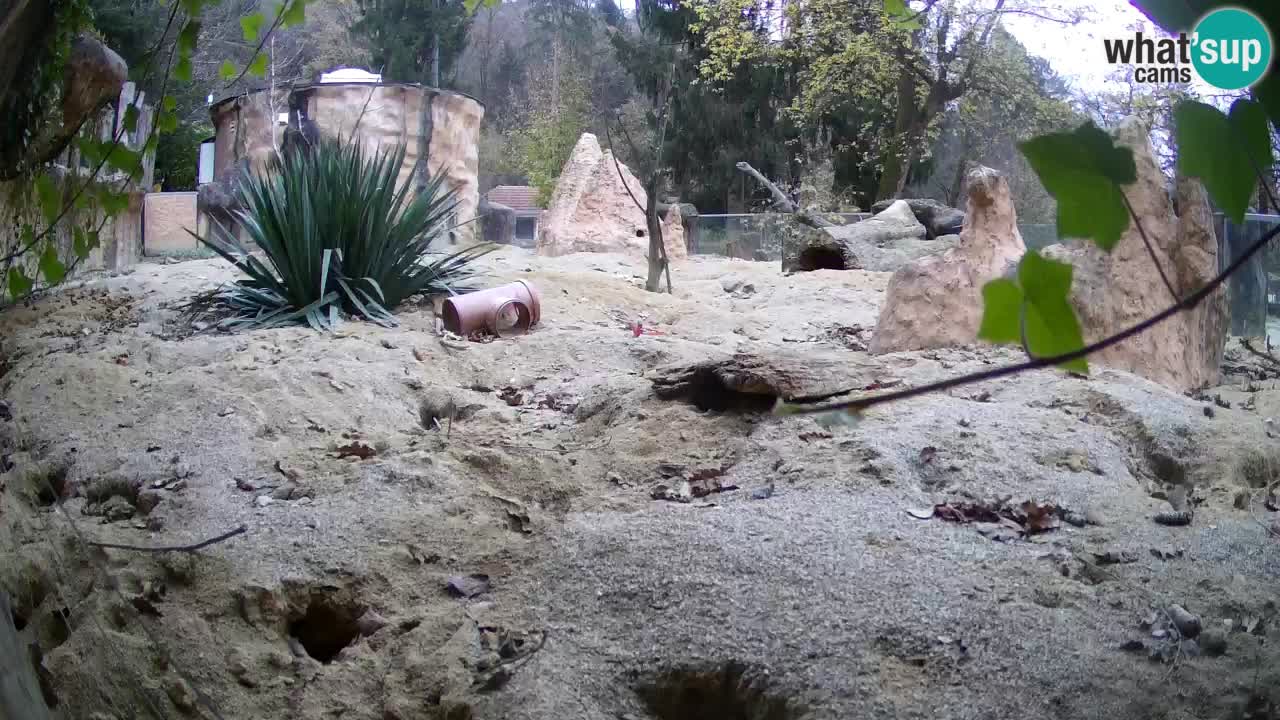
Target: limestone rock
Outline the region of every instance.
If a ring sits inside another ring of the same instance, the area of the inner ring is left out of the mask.
[[[955,246],[943,253],[918,259],[895,272],[888,285],[885,300],[869,349],[874,354],[940,347],[969,345],[975,342],[982,315],[981,287],[988,281],[1002,275],[1021,258],[1026,250],[1016,224],[1016,214],[1007,181],[993,169],[980,167],[969,172],[967,208],[963,230]]]
[[[128,67],[122,57],[91,35],[81,34],[75,38],[70,53],[62,102],[64,128],[71,130],[78,128],[85,118],[109,101],[117,97],[128,77]]]
[[[677,247],[686,250],[681,256],[687,255],[686,233],[681,208],[677,205],[670,205],[662,221],[663,235],[663,240],[668,249],[669,258],[674,256],[672,248]]]
[[[647,256],[649,242],[644,214],[637,205],[647,203],[647,195],[642,184],[625,165],[615,162],[611,151],[602,151],[595,135],[588,133],[581,136],[561,173],[547,211],[538,228],[537,254],[554,256],[578,252],[617,252],[639,257]],[[668,258],[676,259],[687,256],[682,229],[678,238],[664,237]]]
[[[1165,187],[1165,177],[1155,161],[1146,127],[1132,117],[1116,129],[1117,142],[1132,149],[1138,172],[1137,182],[1124,190],[1154,247],[1154,254],[1180,298],[1199,289],[1219,271],[1218,246],[1206,192],[1197,181],[1179,177],[1176,186],[1178,216]],[[1129,327],[1161,311],[1174,302],[1151,259],[1136,226],[1131,225],[1111,253],[1104,253],[1091,242],[1080,241],[1047,247],[1043,254],[1074,265],[1072,301],[1081,322],[1086,342],[1095,341]],[[1183,392],[1217,383],[1229,322],[1225,290],[1220,289],[1191,311],[1180,313],[1139,335],[1093,356],[1091,362],[1128,371]]]
[[[905,199],[915,217],[926,229],[926,240],[959,233],[962,229],[965,213],[933,199]],[[897,201],[891,199],[879,201],[872,205],[871,209],[872,213],[879,213],[886,209]]]
[[[922,241],[926,234],[925,228],[916,219],[906,202],[898,201],[871,218],[854,224],[824,228],[820,231],[795,233],[795,237],[784,238],[783,272],[825,269],[886,269],[883,250],[911,241]],[[924,252],[935,251],[940,248],[927,248]]]

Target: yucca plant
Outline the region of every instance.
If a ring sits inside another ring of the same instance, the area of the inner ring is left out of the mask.
[[[464,293],[474,273],[474,261],[495,248],[491,245],[476,245],[445,254],[431,252],[431,245],[450,231],[458,202],[454,191],[444,187],[444,174],[434,175],[415,196],[407,183],[397,188],[396,181],[405,155],[403,146],[379,151],[369,156],[358,141],[325,139],[303,150],[288,151],[277,157],[267,172],[246,174],[237,190],[240,207],[230,225],[214,222],[209,235],[198,239],[249,276],[212,292],[200,305],[218,307],[230,315],[219,324],[226,329],[264,328],[304,322],[317,329],[332,329],[344,313],[386,326],[397,324],[391,310],[414,294]],[[247,251],[237,238],[237,227],[262,251],[262,260]]]

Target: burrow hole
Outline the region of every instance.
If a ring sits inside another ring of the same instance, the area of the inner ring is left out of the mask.
[[[64,465],[56,465],[44,470],[33,472],[29,479],[30,484],[37,503],[42,506],[49,507],[56,503],[59,497],[64,497],[67,491],[68,475],[68,467]]]
[[[322,663],[331,663],[343,649],[353,644],[359,635],[358,619],[365,610],[359,605],[341,600],[328,594],[317,593],[312,595],[304,613],[289,623],[289,634],[299,642],[310,657]]]
[[[796,267],[801,270],[807,271],[827,269],[836,270],[846,269],[846,263],[842,253],[829,248],[809,248],[801,252],[797,260]]]
[[[773,394],[743,392],[726,386],[712,368],[698,371],[690,383],[687,399],[699,409],[705,411],[751,413],[760,413],[772,411],[777,401],[777,396]]]
[[[661,720],[792,720],[802,717],[803,709],[786,698],[770,692],[767,675],[751,671],[743,664],[731,662],[726,665],[703,669],[689,668],[669,670],[636,687],[638,693],[655,717]]]

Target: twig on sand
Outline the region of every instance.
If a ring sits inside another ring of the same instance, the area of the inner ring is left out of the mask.
[[[121,544],[88,541],[89,545],[102,548],[127,550],[143,552],[193,552],[224,541],[233,537],[247,532],[247,526],[243,525],[237,528],[217,536],[197,543],[186,545],[149,547]]]
[[[1251,354],[1265,361],[1280,369],[1280,360],[1270,353],[1256,349],[1248,338],[1241,338],[1241,345]]]

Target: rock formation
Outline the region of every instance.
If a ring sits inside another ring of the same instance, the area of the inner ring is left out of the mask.
[[[1117,142],[1132,149],[1138,172],[1137,182],[1124,190],[1153,247],[1156,258],[1180,298],[1198,290],[1219,271],[1218,246],[1206,193],[1198,181],[1179,178],[1176,185],[1178,216],[1165,188],[1165,177],[1154,159],[1147,128],[1131,117],[1116,132]],[[1043,254],[1074,265],[1072,300],[1088,343],[1130,327],[1166,308],[1174,302],[1146,248],[1137,227],[1132,224],[1111,253],[1104,253],[1092,243],[1081,241],[1047,247]],[[1095,355],[1090,361],[1134,373],[1182,392],[1217,382],[1229,322],[1225,290],[1219,289],[1193,310],[1175,316],[1137,336]]]
[[[959,233],[962,228],[965,215],[962,211],[931,199],[905,199],[915,217],[926,229],[926,240]],[[879,213],[891,206],[897,200],[881,200],[872,205],[871,209],[872,213]]]
[[[941,254],[921,258],[897,270],[888,284],[885,300],[869,349],[874,354],[939,347],[968,345],[975,342],[982,315],[981,287],[988,281],[1002,275],[1020,260],[1025,248],[1016,224],[1016,214],[1007,180],[990,168],[978,167],[969,172],[967,208],[963,228],[956,246]]]
[[[640,257],[647,255],[649,243],[644,214],[636,204],[644,205],[648,201],[643,185],[624,164],[615,162],[611,151],[603,151],[594,135],[588,133],[582,135],[561,173],[547,211],[538,228],[537,253],[543,255],[561,255],[577,252],[618,252]],[[687,255],[681,229],[678,237],[664,237],[668,258],[683,258]]]
[[[923,240],[927,230],[916,219],[906,202],[898,200],[873,217],[854,224],[815,229],[802,226],[783,238],[783,272],[806,271],[821,269],[848,269],[893,270],[907,260],[926,254],[937,252],[946,248]]]

